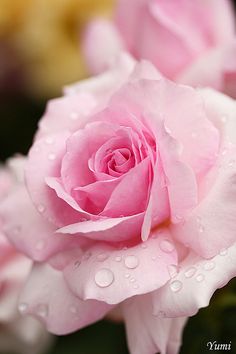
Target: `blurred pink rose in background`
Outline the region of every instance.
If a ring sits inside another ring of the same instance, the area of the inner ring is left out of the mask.
[[[0,218],[0,353],[7,353],[5,352],[28,354],[38,354],[43,353],[50,343],[51,339],[50,335],[45,331],[40,322],[31,317],[22,317],[18,311],[18,298],[24,284],[32,266],[32,261],[21,254],[10,244],[2,232],[2,221]],[[15,158],[8,161],[8,167],[0,168],[0,204],[5,199],[10,192],[14,190],[16,184],[22,183],[24,158]],[[16,228],[14,232],[18,231]]]
[[[236,93],[236,43],[234,11],[229,0],[145,0],[118,0],[113,22],[103,19],[95,19],[88,27],[84,39],[84,51],[89,67],[93,73],[101,72],[113,62],[117,54],[122,50],[128,51],[137,59],[149,59],[163,75],[177,82],[183,83],[194,86],[209,86],[235,97]]]
[[[196,90],[186,86],[178,85],[162,78],[153,66],[147,62],[135,63],[130,57],[123,55],[111,70],[99,76],[66,88],[64,97],[49,102],[46,112],[40,122],[38,131],[26,163],[26,189],[22,184],[8,196],[0,206],[0,215],[4,220],[4,231],[17,248],[35,261],[30,277],[21,295],[19,308],[23,314],[33,314],[44,322],[50,332],[64,334],[74,331],[100,319],[118,306],[122,313],[126,325],[129,347],[131,354],[177,353],[181,340],[181,332],[187,317],[196,313],[200,307],[207,306],[214,291],[223,286],[236,274],[236,208],[235,187],[236,165],[236,118],[235,101],[211,90]]]

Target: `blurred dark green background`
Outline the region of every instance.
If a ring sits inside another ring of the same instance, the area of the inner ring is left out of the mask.
[[[38,120],[42,115],[47,101],[50,97],[40,98],[30,94],[29,90],[25,88],[25,73],[22,64],[11,50],[4,43],[0,41],[0,117],[1,121],[0,136],[0,162],[17,153],[26,154],[31,144]],[[217,291],[214,296],[209,307],[205,309],[200,310],[198,314],[189,320],[184,332],[181,354],[199,354],[210,353],[206,345],[208,341],[216,341],[219,343],[232,343],[232,348],[230,353],[236,354],[236,280],[232,280],[225,288]],[[58,337],[50,352],[45,354],[128,354],[128,350],[126,344],[124,325],[112,323],[108,321],[102,321],[71,335],[62,337]]]

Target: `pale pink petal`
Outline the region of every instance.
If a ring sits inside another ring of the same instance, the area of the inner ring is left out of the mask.
[[[199,92],[203,99],[206,112],[208,119],[212,121],[212,122],[216,127],[220,133],[221,137],[221,150],[224,150],[224,145],[231,143],[236,144],[236,110],[235,101],[229,97],[221,93],[211,89],[204,88],[199,90]]]
[[[33,269],[20,297],[19,304],[19,309],[22,314],[30,314],[35,316],[45,324],[49,332],[59,335],[67,334],[84,327],[101,319],[112,308],[107,303],[91,300],[83,301],[74,296],[68,288],[63,276],[63,273],[52,268],[46,264],[36,264]]]
[[[108,218],[104,217],[97,220],[80,222],[75,224],[71,224],[62,228],[58,230],[59,233],[72,234],[79,234],[76,236],[85,236],[86,238],[90,238],[94,240],[102,240],[110,242],[118,242],[127,240],[135,238],[136,239],[140,238],[140,234],[141,226],[143,221],[144,213],[140,213],[135,215],[117,218]]]
[[[185,222],[172,226],[172,231],[174,235],[178,240],[186,245],[203,257],[209,258],[215,256],[222,248],[231,246],[236,240],[235,228],[236,212],[236,151],[235,147],[230,147],[224,150],[217,163],[212,170],[204,180],[205,185],[204,190],[208,192],[202,196],[202,199],[196,207],[189,215]]]
[[[22,186],[13,191],[5,201],[1,204],[0,211],[0,215],[4,221],[3,230],[9,239],[16,247],[16,248],[37,261],[43,261],[59,251],[72,248],[76,245],[80,245],[86,240],[83,240],[66,235],[55,234],[55,227],[47,222],[46,220],[42,220],[40,213],[34,208],[25,188]]]
[[[89,166],[88,162],[94,153],[96,153],[99,148],[110,139],[116,135],[116,131],[121,128],[114,124],[109,124],[101,122],[95,122],[87,125],[83,130],[79,130],[72,135],[68,138],[67,143],[66,152],[63,158],[62,163],[61,173],[62,181],[67,192],[71,193],[74,188],[87,185],[96,181],[95,177]]]
[[[209,260],[204,259],[191,253],[180,265],[180,272],[162,288],[152,293],[153,298],[154,314],[159,315],[170,317],[193,316],[200,308],[208,306],[211,297],[216,289],[220,288],[226,285],[232,278],[236,276],[236,244],[228,249],[222,250],[220,254]]]
[[[185,318],[178,318],[174,319],[158,317],[153,315],[152,302],[152,298],[151,294],[145,294],[147,295],[138,296],[125,301],[122,305],[126,328],[127,332],[129,349],[131,354],[156,354],[157,352],[161,354],[177,354],[179,351],[181,343],[181,336],[186,320]]]
[[[141,213],[145,211],[147,205],[149,194],[150,175],[151,173],[149,168],[150,166],[150,159],[146,158],[136,166],[129,171],[126,175],[124,175],[120,182],[111,195],[110,198],[101,215],[109,217],[116,217],[132,215]]]
[[[116,58],[119,54],[124,48],[123,42],[121,37],[118,31],[111,21],[105,19],[99,18],[95,18],[92,22],[88,24],[85,30],[82,41],[84,55],[85,55],[87,65],[93,74],[97,74],[104,71],[109,68],[113,65]]]
[[[123,248],[117,249],[108,244],[98,244],[88,250],[84,257],[78,259],[74,259],[71,263],[65,270],[65,276],[69,286],[73,293],[83,299],[95,299],[112,304],[118,303],[127,298],[152,291],[164,285],[170,279],[169,266],[177,265],[177,255],[174,244],[172,243],[170,233],[163,228],[162,232],[153,234],[154,238],[151,238],[143,244],[127,248]]]
[[[66,148],[66,141],[68,137],[68,133],[63,133],[58,135],[50,136],[50,140],[47,138],[37,140],[33,145],[30,151],[28,160],[26,166],[26,184],[31,198],[36,208],[41,213],[42,217],[60,227],[66,224],[73,223],[78,221],[78,212],[71,207],[67,202],[57,197],[56,193],[46,184],[46,177],[60,177],[61,161],[63,156],[64,156]]]

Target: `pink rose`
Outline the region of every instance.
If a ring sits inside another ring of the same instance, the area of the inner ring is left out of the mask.
[[[0,323],[1,327],[0,332],[0,353],[15,352],[25,354],[38,354],[44,351],[50,342],[50,338],[40,323],[34,319],[29,317],[22,317],[18,311],[18,297],[29,274],[32,265],[32,261],[21,254],[11,245],[10,245],[2,231],[3,220],[0,219]],[[0,168],[0,205],[11,191],[9,190],[14,190],[16,184],[20,183],[20,176],[24,161],[23,158],[14,158],[9,161],[7,168]],[[17,232],[16,228],[13,232]]]
[[[234,11],[229,0],[181,0],[177,1],[171,0],[118,0],[113,23],[103,19],[95,19],[87,28],[84,40],[84,51],[89,66],[92,72],[97,73],[102,71],[112,63],[117,54],[122,50],[128,51],[137,59],[148,59],[160,70],[163,75],[177,82],[183,83],[194,86],[210,86],[236,97],[236,45]]]
[[[195,314],[199,308],[207,305],[213,292],[227,283],[236,273],[236,200],[235,195],[236,157],[236,114],[235,101],[213,91],[197,90],[162,79],[153,66],[146,61],[136,65],[129,57],[123,56],[111,71],[66,89],[64,97],[50,101],[39,125],[39,129],[26,164],[26,183],[28,192],[22,187],[10,195],[1,206],[0,213],[4,219],[4,231],[17,248],[36,261],[28,281],[21,295],[20,306],[22,313],[32,314],[41,319],[50,331],[57,334],[65,334],[83,327],[100,319],[118,306],[122,311],[127,330],[130,352],[134,354],[177,353],[181,338],[181,333],[186,317]]]

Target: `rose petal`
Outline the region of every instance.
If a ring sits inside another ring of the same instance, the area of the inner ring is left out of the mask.
[[[167,353],[174,354],[178,354],[181,343],[181,336],[186,320],[185,318],[179,318],[173,319],[158,317],[153,315],[151,294],[147,294],[125,301],[123,305],[122,304],[126,328],[127,332],[129,349],[131,354],[148,354],[157,352],[163,354]]]
[[[43,322],[49,331],[57,335],[61,335],[69,333],[84,327],[103,318],[107,312],[111,309],[111,306],[102,302],[92,300],[82,301],[75,297],[68,288],[64,280],[62,273],[52,268],[46,264],[36,264],[33,269],[29,278],[22,292],[19,303],[19,309],[24,314],[29,314],[33,315]]]
[[[211,297],[216,289],[223,287],[231,279],[236,276],[236,246],[235,244],[227,250],[223,250],[220,254],[209,260],[204,259],[191,253],[181,264],[180,270],[176,277],[173,279],[162,288],[157,291],[153,292],[153,300],[154,314],[163,313],[168,317],[193,316],[198,310],[200,308],[208,306]]]
[[[118,303],[129,297],[149,292],[160,287],[167,282],[170,277],[168,266],[177,264],[177,256],[175,248],[171,240],[171,236],[167,230],[163,230],[160,234],[154,234],[155,238],[151,238],[143,245],[134,246],[127,249],[117,249],[107,244],[99,244],[89,249],[82,259],[74,260],[65,270],[65,276],[69,286],[73,293],[83,299],[95,299],[112,304]],[[75,267],[79,260],[79,266]]]
[[[97,74],[112,66],[114,63],[115,59],[118,55],[123,49],[123,45],[122,40],[115,26],[110,21],[100,18],[95,19],[86,27],[82,44],[87,64],[92,73]],[[93,44],[96,43],[96,45]]]
[[[208,175],[204,181],[205,185],[204,188],[207,192],[197,206],[189,215],[185,222],[172,226],[172,232],[179,241],[185,244],[201,256],[206,258],[210,258],[216,255],[222,248],[231,246],[236,240],[235,230],[236,210],[236,151],[235,147],[229,148],[224,150],[213,170]]]
[[[16,248],[35,260],[38,261],[42,261],[47,259],[54,254],[60,251],[72,248],[76,245],[81,245],[86,240],[75,239],[67,235],[55,235],[55,227],[42,218],[39,212],[34,208],[25,188],[22,186],[14,190],[4,201],[1,205],[0,214],[4,221],[3,229],[8,238],[16,247]]]

